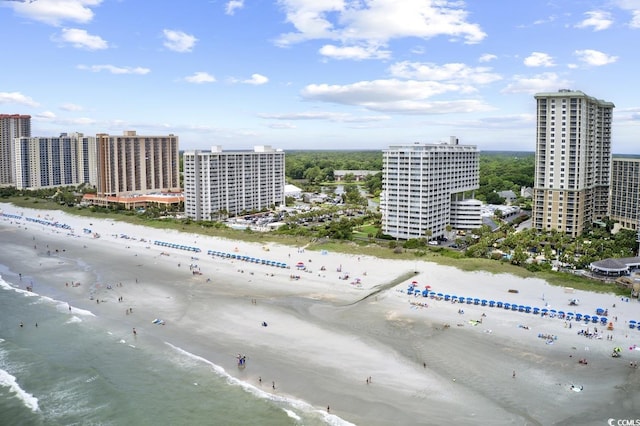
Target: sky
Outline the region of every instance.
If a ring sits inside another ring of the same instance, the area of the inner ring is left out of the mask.
[[[178,135],[181,150],[208,150],[216,144],[227,150],[246,150],[262,144],[285,150],[377,150],[400,144],[445,142],[454,134],[462,144],[476,145],[480,150],[535,151],[535,93],[571,89],[615,104],[612,134],[613,154],[640,154],[640,97],[637,82],[640,59],[637,44],[640,39],[640,0],[182,0],[0,0],[0,37],[3,41],[0,71],[0,113],[32,115],[32,136],[52,137],[64,132],[121,134],[132,129],[140,135]]]

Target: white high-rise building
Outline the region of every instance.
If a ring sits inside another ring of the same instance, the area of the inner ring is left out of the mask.
[[[31,116],[27,115],[11,114],[0,114],[0,186],[15,186],[15,166],[14,143],[14,139],[20,137],[31,137]]]
[[[532,227],[542,231],[555,230],[565,233],[573,237],[580,235],[586,227],[607,216],[610,179],[611,149],[611,127],[614,104],[588,96],[580,91],[560,90],[556,92],[536,94],[537,106],[537,119],[534,192],[532,214]]]
[[[184,170],[184,200],[186,216],[198,220],[216,220],[230,216],[270,209],[284,204],[285,168],[285,152],[266,146],[256,146],[253,151],[222,151],[221,146],[214,146],[210,152],[196,151],[188,151],[183,154]]]
[[[86,183],[94,187],[97,182],[96,143],[95,137],[87,137],[80,133],[63,134],[58,137],[22,137],[14,139],[15,169],[16,180],[15,184],[18,189],[33,189],[63,186],[74,186]]]
[[[452,203],[465,199],[465,193],[479,188],[479,152],[476,146],[468,145],[460,145],[457,137],[451,137],[449,143],[427,144],[417,143],[410,145],[391,146],[383,152],[383,190],[381,196],[382,229],[383,233],[399,239],[432,238],[444,236],[448,225],[457,230],[457,223],[452,223],[451,218]],[[480,209],[469,209],[462,215],[455,215],[464,222],[462,227],[466,228],[473,223],[481,224]],[[477,218],[472,218],[472,211],[476,211]]]
[[[628,229],[640,231],[640,158],[617,157],[612,159],[611,195],[609,209],[609,215],[610,219],[616,221],[620,227]]]

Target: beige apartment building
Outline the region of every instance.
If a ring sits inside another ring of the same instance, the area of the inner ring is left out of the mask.
[[[536,93],[537,114],[534,191],[532,214],[532,226],[541,231],[557,230],[573,237],[582,233],[585,228],[593,223],[606,217],[608,212],[611,154],[611,131],[613,103],[593,98],[580,91],[560,90],[558,92]]]
[[[139,135],[134,131],[125,131],[123,135],[118,136],[100,133],[96,136],[98,171],[97,197],[130,196],[166,192],[180,192],[179,157],[179,144],[178,137],[172,134],[156,136],[147,136]]]

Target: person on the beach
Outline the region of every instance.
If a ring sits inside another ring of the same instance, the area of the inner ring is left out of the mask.
[[[514,379],[516,377],[516,373],[514,369],[513,371],[512,376]]]
[[[136,336],[137,336],[137,332],[135,326],[133,329],[133,335]]]
[[[275,390],[276,388],[274,380],[272,383],[272,389]]]

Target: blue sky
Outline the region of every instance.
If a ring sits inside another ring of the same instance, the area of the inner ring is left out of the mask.
[[[640,99],[637,82],[640,59],[636,46],[640,36],[640,0],[478,0],[468,1],[428,0],[30,0],[0,0],[0,35],[4,49],[0,77],[0,113],[32,115],[33,136],[54,136],[61,132],[122,134],[127,129],[143,135],[178,134],[181,149],[206,149],[219,144],[226,150],[249,149],[258,144],[285,149],[383,149],[393,144],[446,141],[451,134],[484,150],[535,150],[535,93],[568,88],[614,103],[613,153],[640,154]]]

